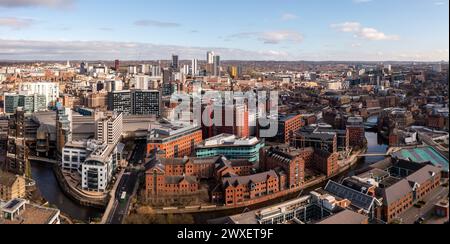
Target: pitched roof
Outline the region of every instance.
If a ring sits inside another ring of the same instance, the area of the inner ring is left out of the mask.
[[[172,184],[172,185],[181,183],[184,180],[186,180],[188,183],[193,184],[197,183],[197,178],[192,176],[166,176],[165,179],[165,184]]]
[[[426,165],[426,166],[407,177],[405,178],[409,181],[416,182],[414,183],[422,184],[429,180],[431,177],[439,175],[441,172],[442,171],[438,168],[434,166],[430,165]]]
[[[6,172],[0,171],[0,185],[7,186],[9,187],[13,185],[16,181],[19,176]]]
[[[357,191],[341,184],[339,184],[333,181],[329,181],[324,190],[328,192],[333,195],[341,198],[350,200],[352,205],[359,208],[364,210],[367,212],[369,212],[371,208],[372,208],[376,201],[376,199],[370,196],[363,193]]]
[[[388,206],[402,198],[408,194],[412,191],[412,188],[409,181],[405,179],[399,181],[391,186],[387,188],[383,189],[382,193],[383,199],[383,205]]]
[[[332,225],[337,224],[353,225],[357,224],[361,224],[369,219],[368,218],[368,217],[364,215],[357,213],[353,211],[349,210],[346,209],[336,214],[317,223],[318,224]]]
[[[258,183],[265,182],[270,177],[276,178],[278,177],[275,171],[271,170],[271,171],[261,173],[253,175],[245,176],[236,176],[224,178],[222,180],[223,185],[226,187],[230,185],[234,186],[247,185],[251,183]]]

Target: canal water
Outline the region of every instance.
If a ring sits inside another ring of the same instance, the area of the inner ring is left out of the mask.
[[[389,148],[388,144],[378,133],[374,132],[367,132],[366,135],[367,140],[368,144],[368,149],[367,154],[387,153],[385,152],[387,152]],[[364,168],[382,160],[386,157],[369,157],[363,158],[359,165],[359,168]]]
[[[88,221],[102,216],[102,211],[87,207],[83,207],[79,205],[66,196],[61,190],[51,167],[47,165],[36,162],[32,162],[32,172],[33,178],[36,182],[39,189],[44,198],[51,204],[59,208],[61,212],[77,220],[88,222]],[[366,136],[368,143],[368,149],[367,153],[385,153],[388,149],[387,143],[375,132],[367,132]],[[232,211],[228,211],[216,213],[204,213],[194,216],[196,223],[206,223],[207,220],[232,214],[236,214],[236,210]],[[352,171],[364,168],[370,165],[384,159],[384,157],[369,157],[361,159],[358,165]]]
[[[41,194],[51,205],[55,206],[60,209],[63,214],[79,221],[88,222],[93,219],[101,218],[103,211],[95,209],[81,206],[69,198],[62,192],[60,187],[54,174],[51,166],[38,162],[31,162],[32,170],[32,176],[36,183],[39,190]]]
[[[367,132],[366,136],[368,144],[367,152],[368,154],[375,153],[386,153],[388,149],[388,145],[377,132]],[[194,220],[196,224],[206,224],[208,220],[242,213],[244,210],[244,208],[240,209],[237,209],[203,213],[198,213],[193,215]],[[332,180],[338,181],[346,177],[353,176],[355,171],[360,170],[366,168],[371,165],[386,158],[384,157],[367,157],[365,158],[361,158],[357,165],[348,171],[348,173],[344,176],[340,176]],[[271,205],[280,203],[294,198],[297,196],[292,195],[260,204],[246,208],[245,210],[254,210],[266,207]],[[308,189],[304,190],[303,193],[304,194],[318,188],[326,186],[327,181],[323,183]]]

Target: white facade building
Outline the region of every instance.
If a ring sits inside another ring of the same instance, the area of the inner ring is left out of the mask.
[[[68,171],[78,171],[81,175],[81,167],[82,163],[84,163],[88,154],[87,145],[87,141],[75,141],[67,143],[63,149],[62,158],[62,169]]]
[[[46,102],[48,106],[51,102],[56,102],[59,97],[59,84],[55,82],[25,82],[19,84],[19,94],[32,95],[36,94],[40,95],[44,95],[46,98]]]

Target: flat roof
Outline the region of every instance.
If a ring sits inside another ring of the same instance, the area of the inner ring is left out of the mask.
[[[441,168],[446,171],[449,171],[449,161],[432,147],[431,146],[427,147],[423,147],[408,149],[403,149],[391,155],[395,158],[418,163],[426,163],[430,162],[434,165]]]
[[[48,224],[61,212],[57,209],[47,208],[31,204],[25,204],[25,210],[20,213],[20,217],[12,220],[2,219],[0,219],[0,223],[9,224]]]

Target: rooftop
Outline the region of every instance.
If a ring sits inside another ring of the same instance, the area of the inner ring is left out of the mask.
[[[161,121],[158,123],[154,123],[150,124],[149,132],[150,131],[148,138],[150,140],[158,140],[169,139],[173,137],[182,136],[186,134],[188,134],[201,129],[199,126],[188,123],[176,122]]]
[[[258,144],[260,142],[257,137],[245,138],[238,138],[234,135],[228,134],[223,134],[207,139],[202,143],[197,146],[204,148],[222,146],[250,146]]]
[[[32,204],[29,204],[26,200],[18,199],[14,199],[4,205],[1,212],[5,213],[9,213],[7,214],[3,215],[3,218],[0,218],[0,224],[50,224],[53,220],[59,216],[60,212],[58,209],[47,208]],[[9,214],[10,213],[15,213],[15,215],[10,219],[4,217]],[[20,207],[22,210],[18,211]]]
[[[365,223],[363,222],[368,221],[368,217],[350,210],[345,209],[345,210],[333,215],[332,216],[321,221],[316,224],[320,224],[329,225],[339,224],[352,225]]]
[[[19,176],[6,172],[4,172],[0,170],[0,185],[4,186],[8,186],[8,187],[12,186]]]
[[[418,163],[426,163],[430,162],[434,165],[441,168],[446,171],[449,171],[449,161],[432,147],[418,147],[420,148],[404,149],[399,151],[393,154],[392,157],[403,160],[412,161]]]

